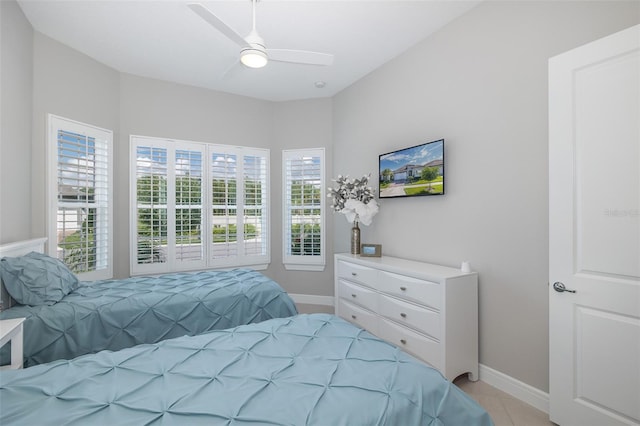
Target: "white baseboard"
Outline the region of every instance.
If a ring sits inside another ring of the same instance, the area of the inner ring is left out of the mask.
[[[484,382],[544,412],[549,414],[549,394],[505,374],[481,364],[479,366],[479,379]]]
[[[321,305],[330,306],[334,306],[334,297],[332,296],[309,295],[305,294],[290,294],[289,295],[295,303],[300,304]]]

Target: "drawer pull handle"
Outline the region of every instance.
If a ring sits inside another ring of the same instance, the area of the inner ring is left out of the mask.
[[[351,275],[355,277],[356,275],[357,277],[357,273],[356,272],[352,272]]]
[[[350,295],[354,298],[356,298],[356,294],[352,294]]]
[[[400,288],[401,291],[405,291],[408,289],[406,287],[402,286]]]
[[[354,319],[355,321],[356,317],[355,315],[351,315],[352,319]]]
[[[406,318],[407,316],[407,314],[405,313],[400,313],[400,315],[402,318]]]
[[[404,345],[406,345],[407,341],[404,339],[400,339],[400,342]]]

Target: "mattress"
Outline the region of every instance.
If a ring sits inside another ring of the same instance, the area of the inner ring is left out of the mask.
[[[209,271],[194,273],[176,273],[150,277],[137,277],[120,280],[107,280],[81,283],[80,287],[67,295],[59,302],[53,305],[32,306],[18,305],[0,313],[0,319],[24,317],[24,366],[31,366],[59,359],[71,359],[80,355],[106,350],[116,350],[144,343],[155,343],[165,339],[187,335],[194,335],[209,331],[262,321],[273,318],[288,317],[297,314],[294,302],[279,285],[261,273],[246,268],[227,271]],[[8,362],[7,351],[4,347],[3,362]]]
[[[387,343],[333,315],[313,314],[272,320],[192,337],[187,336],[114,352],[106,351],[67,361],[59,361],[22,370],[0,372],[0,424],[48,424],[189,425],[210,424],[331,425],[453,425],[478,426],[493,425],[487,412],[434,369]]]

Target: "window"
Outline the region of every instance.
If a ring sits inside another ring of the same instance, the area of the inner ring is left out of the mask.
[[[132,245],[131,274],[152,273],[180,270],[194,270],[212,267],[247,266],[264,269],[270,261],[268,215],[268,186],[269,150],[136,136],[131,136],[131,213]]]
[[[110,131],[49,114],[48,119],[48,142],[47,147],[48,168],[47,172],[48,178],[47,198],[51,207],[48,212],[47,226],[49,254],[60,259],[83,280],[107,279],[112,277],[112,234],[113,230],[112,193],[112,143],[113,135]]]
[[[283,150],[283,262],[286,269],[319,271],[324,269],[325,263],[324,195],[325,191],[324,162],[324,148],[313,149]]]

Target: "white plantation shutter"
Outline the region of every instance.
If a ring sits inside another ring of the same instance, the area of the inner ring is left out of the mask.
[[[204,184],[203,177],[204,147],[195,145],[189,149],[176,149],[175,158],[175,227],[176,240],[175,245],[175,256],[176,262],[189,262],[196,266],[205,266],[205,251],[203,219],[202,213],[203,209]]]
[[[268,254],[268,203],[269,195],[267,191],[267,180],[268,176],[267,159],[264,155],[245,155],[243,164],[244,184],[244,217],[243,215],[245,233],[244,242],[244,254],[247,256],[264,256]]]
[[[325,265],[325,220],[324,195],[325,191],[324,160],[324,148],[313,149],[283,150],[283,263],[287,269],[310,270],[323,270]]]
[[[49,136],[48,151],[48,197],[50,201],[48,228],[49,241],[48,248],[49,254],[60,259],[83,280],[105,279],[112,277],[112,171],[112,132],[107,130],[49,114],[48,119]]]
[[[211,216],[213,231],[211,254],[211,259],[232,259],[238,256],[238,246],[237,242],[238,236],[237,179],[237,154],[225,152],[224,147],[215,147],[211,155],[211,181],[212,195]]]
[[[211,209],[212,233],[211,258],[214,265],[227,266],[235,266],[250,265],[256,267],[265,267],[270,261],[269,218],[269,150],[222,145],[209,145],[211,172],[211,182],[212,194]]]
[[[269,151],[256,149],[136,136],[131,136],[132,165],[132,205],[136,206],[131,217],[132,239],[137,245],[132,248],[131,270],[133,274],[247,265],[260,268],[269,263],[268,236],[268,173]]]
[[[132,174],[135,180],[135,196],[132,202],[135,212],[135,222],[131,224],[135,231],[135,245],[132,249],[132,253],[135,257],[136,271],[146,271],[152,272],[155,270],[147,265],[167,263],[167,246],[168,224],[167,206],[168,202],[168,156],[167,149],[163,144],[152,141],[140,141],[132,156],[134,167]]]

